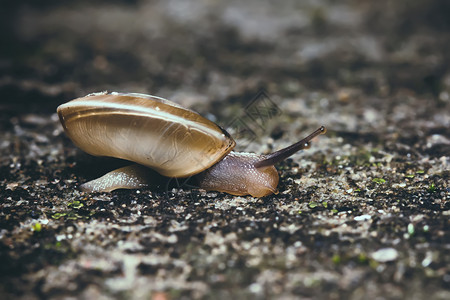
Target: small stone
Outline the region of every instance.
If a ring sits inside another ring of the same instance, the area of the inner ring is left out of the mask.
[[[357,221],[366,221],[371,219],[371,216],[369,215],[362,215],[354,217],[354,220]]]
[[[257,283],[254,283],[249,286],[249,288],[250,292],[256,294],[258,294],[262,292],[262,287],[261,285]]]
[[[378,262],[387,262],[396,260],[398,257],[398,252],[396,249],[392,248],[383,248],[376,251],[371,254],[372,259],[373,259]]]
[[[169,236],[167,240],[167,242],[173,244],[177,242],[178,240],[177,236],[174,234],[173,234]]]

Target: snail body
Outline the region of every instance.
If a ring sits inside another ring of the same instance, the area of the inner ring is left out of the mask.
[[[236,143],[226,131],[197,113],[162,98],[141,94],[101,93],[91,94],[68,102],[59,106],[57,110],[60,120],[67,135],[80,149],[92,155],[115,157],[131,161],[137,164],[115,170],[82,185],[82,190],[94,192],[106,192],[121,188],[142,188],[150,181],[145,168],[151,168],[165,177],[181,178],[194,177],[200,188],[225,192],[235,195],[251,195],[259,198],[277,192],[278,176],[274,164],[286,158],[296,152],[309,146],[309,140],[326,131],[323,126],[303,140],[279,151],[266,155],[232,151]]]

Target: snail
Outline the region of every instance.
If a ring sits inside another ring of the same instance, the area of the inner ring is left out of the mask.
[[[92,192],[108,192],[118,189],[133,189],[147,186],[150,180],[147,173],[149,167],[164,176],[174,178],[184,178],[193,177],[199,188],[223,192],[235,195],[250,195],[256,197],[261,197],[277,192],[279,177],[274,165],[302,149],[309,148],[311,139],[327,131],[323,125],[305,138],[294,144],[283,149],[267,155],[232,151],[236,143],[224,129],[193,111],[159,97],[133,93],[114,93],[101,92],[91,94],[68,102],[59,106],[57,112],[65,132],[75,145],[91,155],[113,157],[131,161],[135,164],[112,171],[101,177],[80,185],[81,190]]]

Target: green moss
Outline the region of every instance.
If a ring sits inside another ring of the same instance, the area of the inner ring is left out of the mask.
[[[69,212],[67,215],[67,219],[70,220],[78,220],[76,219],[84,218],[77,213],[75,212]]]
[[[55,219],[60,219],[60,218],[65,216],[68,214],[64,213],[56,213],[52,215],[52,218]]]
[[[309,207],[312,209],[317,207],[318,205],[318,203],[314,201],[312,201],[309,203]]]
[[[358,262],[361,264],[366,264],[369,260],[369,259],[366,254],[362,253],[361,252],[358,256]]]
[[[79,215],[77,212],[73,211],[69,211],[69,212],[56,213],[52,215],[52,218],[55,219],[59,219],[63,217],[66,217],[66,219],[71,220],[76,220],[82,218],[87,218],[89,217]]]
[[[373,181],[371,182],[374,182],[378,184],[382,184],[386,182],[386,180],[382,178],[375,178],[371,180]]]
[[[72,207],[73,208],[78,209],[84,206],[84,204],[80,201],[76,200],[68,204],[68,207]]]
[[[369,265],[372,269],[376,269],[379,265],[379,263],[373,259],[370,259],[369,261]]]
[[[428,192],[432,193],[436,191],[436,185],[433,183],[432,182],[428,188]]]
[[[332,260],[334,264],[338,264],[341,263],[341,258],[338,254],[334,254],[336,255],[333,255]]]
[[[38,222],[36,223],[32,226],[32,230],[35,232],[39,232],[42,230],[42,226],[41,223]]]

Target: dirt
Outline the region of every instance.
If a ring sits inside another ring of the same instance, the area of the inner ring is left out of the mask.
[[[450,187],[449,183],[450,143],[450,7],[447,1],[284,1],[280,4],[268,1],[115,1],[47,1],[43,4],[32,1],[4,1],[0,14],[0,258],[0,299],[195,299],[212,298],[341,299],[450,299]],[[294,143],[323,124],[329,131],[313,141],[312,147],[277,165],[280,176],[279,193],[262,198],[240,197],[183,186],[90,194],[79,191],[79,185],[127,163],[113,159],[88,156],[67,139],[56,115],[56,106],[77,97],[103,90],[146,93],[164,97],[196,111],[227,129],[236,139],[238,151],[268,153]]]

